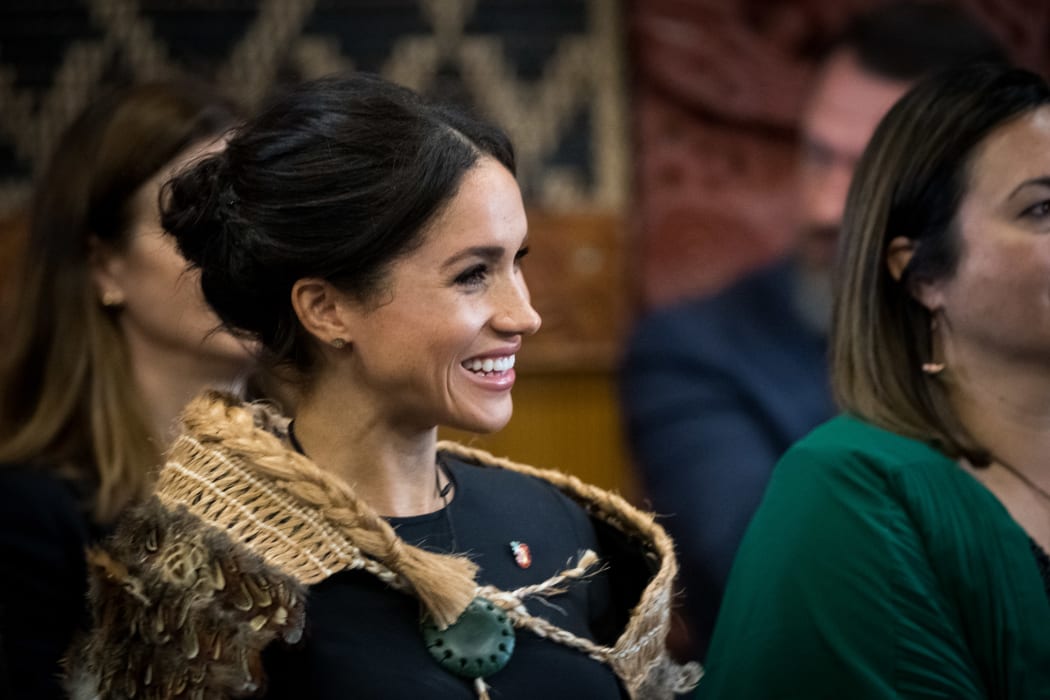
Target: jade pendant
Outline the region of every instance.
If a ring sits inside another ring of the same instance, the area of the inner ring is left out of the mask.
[[[427,615],[421,625],[423,638],[428,650],[433,657],[445,670],[462,677],[473,679],[490,676],[503,668],[511,657],[515,644],[515,632],[504,611],[485,598],[479,597],[472,601],[457,620],[444,630],[440,630]]]

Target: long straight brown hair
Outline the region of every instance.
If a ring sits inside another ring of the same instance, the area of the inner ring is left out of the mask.
[[[38,182],[30,210],[29,235],[22,261],[11,332],[0,351],[0,464],[33,464],[85,482],[94,495],[90,506],[96,519],[106,523],[147,490],[162,449],[146,418],[148,414],[133,377],[126,345],[117,323],[117,312],[101,306],[91,273],[92,240],[122,250],[136,215],[136,194],[145,183],[192,144],[222,134],[235,120],[230,104],[203,87],[188,82],[149,83],[117,90],[88,108],[67,130]]]
[[[1023,114],[1050,103],[1050,88],[1041,76],[1005,65],[976,64],[955,68],[926,79],[904,96],[880,122],[859,163],[847,198],[836,277],[830,352],[833,390],[842,409],[889,430],[934,443],[953,458],[964,456],[977,466],[989,463],[988,452],[974,440],[953,412],[942,380],[924,374],[922,364],[931,361],[931,313],[912,295],[916,284],[948,278],[954,274],[962,251],[954,222],[969,183],[972,154],[993,131]],[[913,240],[915,251],[898,281],[888,272],[887,259],[889,243],[899,235]]]

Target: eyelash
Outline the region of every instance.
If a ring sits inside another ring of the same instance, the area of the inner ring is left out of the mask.
[[[1050,217],[1050,200],[1044,200],[1027,208],[1021,212],[1021,217],[1040,218],[1045,218]]]
[[[483,264],[478,264],[466,270],[455,278],[456,285],[475,286],[481,284],[484,280],[488,270],[487,266]]]
[[[469,268],[455,278],[455,284],[463,286],[477,286],[483,283],[488,273],[488,265],[481,263]],[[529,247],[524,247],[517,252],[514,259],[515,270],[519,267],[522,259],[529,253]]]

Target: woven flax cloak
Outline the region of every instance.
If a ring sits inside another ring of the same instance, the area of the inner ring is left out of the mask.
[[[521,465],[451,443],[441,443],[439,448],[480,466],[507,469],[549,481],[585,508],[594,518],[607,523],[642,548],[654,571],[615,644],[604,647],[574,636],[543,619],[530,616],[521,602],[528,595],[554,595],[593,567],[594,554],[586,554],[576,566],[526,590],[504,591],[475,583],[476,566],[465,557],[430,553],[403,543],[389,525],[363,502],[345,482],[328,474],[287,445],[287,419],[263,404],[244,404],[220,392],[207,392],[188,405],[182,417],[184,432],[174,442],[152,498],[127,516],[108,545],[89,554],[94,628],[70,655],[70,689],[73,697],[218,698],[248,697],[264,684],[261,650],[276,638],[292,644],[301,638],[305,624],[306,587],[344,569],[365,569],[391,586],[416,597],[440,625],[451,624],[475,596],[481,595],[501,606],[516,626],[589,655],[613,668],[633,698],[669,698],[694,686],[701,672],[697,664],[677,665],[667,655],[665,646],[676,565],[671,540],[651,516],[638,510],[619,497],[560,473]]]

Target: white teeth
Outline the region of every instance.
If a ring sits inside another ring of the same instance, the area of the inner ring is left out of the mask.
[[[493,372],[505,372],[515,366],[515,354],[497,358],[487,358],[483,360],[479,359],[466,360],[461,364],[464,368],[474,372],[488,373]]]

